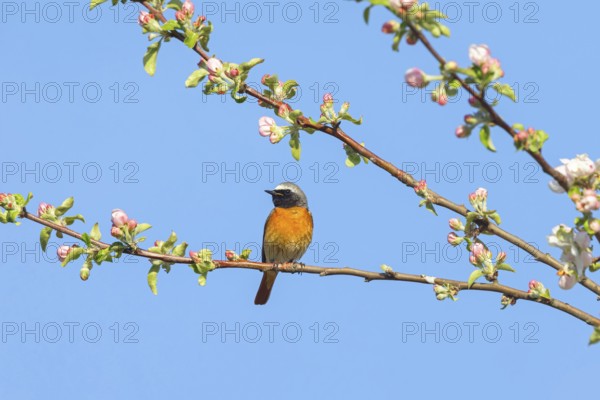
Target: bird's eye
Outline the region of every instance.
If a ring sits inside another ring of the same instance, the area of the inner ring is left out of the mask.
[[[292,192],[291,191],[290,189],[283,189],[281,192],[283,193],[281,194],[288,195]]]

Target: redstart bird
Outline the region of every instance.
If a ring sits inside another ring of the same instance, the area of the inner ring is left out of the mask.
[[[279,184],[274,190],[264,190],[271,195],[275,207],[268,216],[264,227],[262,253],[262,262],[278,264],[289,263],[299,260],[306,251],[312,241],[313,225],[313,219],[308,207],[306,195],[297,185],[289,182]],[[274,283],[278,273],[277,271],[265,271],[259,288],[255,298],[255,304],[262,305],[267,303]]]

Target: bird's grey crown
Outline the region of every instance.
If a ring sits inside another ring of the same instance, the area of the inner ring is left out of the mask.
[[[304,192],[296,184],[289,182],[283,182],[276,187],[272,192],[273,203],[277,207],[287,208],[294,207],[303,207],[308,208],[307,198]]]

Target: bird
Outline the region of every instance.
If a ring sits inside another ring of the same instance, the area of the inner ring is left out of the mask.
[[[296,184],[289,182],[283,182],[271,190],[264,190],[271,195],[274,206],[265,223],[263,232],[262,263],[268,263],[279,264],[296,262],[303,256],[312,241],[313,227],[313,220],[312,215],[308,208],[307,196]],[[263,272],[263,276],[254,301],[255,305],[263,305],[267,303],[278,272],[271,270]]]

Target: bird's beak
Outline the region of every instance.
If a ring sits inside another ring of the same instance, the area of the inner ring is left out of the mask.
[[[282,196],[282,194],[274,190],[265,190],[265,192],[273,196]]]

